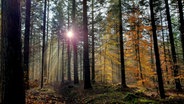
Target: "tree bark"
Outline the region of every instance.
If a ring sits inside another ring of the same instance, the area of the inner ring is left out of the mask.
[[[87,23],[88,25],[87,16],[87,0],[83,0],[83,33],[84,41],[83,50],[84,48],[83,57],[83,62],[84,76],[84,89],[90,89],[92,88],[90,80],[90,70],[89,57],[89,53],[88,38],[88,30]]]
[[[125,70],[124,55],[124,49],[123,36],[123,32],[122,28],[123,30],[122,23],[122,16],[121,9],[122,11],[121,6],[121,0],[119,0],[119,34],[120,38],[119,36],[120,42],[120,52],[121,66],[121,85],[122,89],[127,87],[126,82],[125,74]]]
[[[64,76],[65,64],[63,63],[65,63],[64,59],[65,61],[64,56],[65,47],[64,43],[64,39],[63,38],[62,49],[62,65],[61,72],[62,70],[61,74],[62,72],[61,78],[61,82],[64,83]]]
[[[25,29],[24,44],[24,69],[25,83],[25,88],[28,89],[29,89],[29,44],[30,30],[30,16],[31,4],[31,0],[26,0],[26,16],[25,25]]]
[[[154,49],[156,61],[156,67],[158,79],[158,81],[160,96],[161,98],[165,98],[165,93],[163,83],[162,75],[162,71],[160,61],[160,57],[159,52],[157,39],[156,30],[155,20],[153,19],[155,19],[154,15],[153,6],[153,1],[151,0],[149,1],[150,5],[150,9],[151,17],[151,22],[153,35]]]
[[[176,64],[177,64],[176,53],[175,49],[174,40],[172,28],[171,23],[170,10],[169,9],[168,0],[165,0],[165,5],[167,18],[169,31],[169,35],[171,47],[172,59],[174,65],[173,66],[174,75],[175,79],[175,83],[176,85],[175,86],[177,90],[182,90],[181,83],[180,84],[180,79],[176,77],[180,76],[177,74],[179,74],[178,67]]]
[[[45,0],[44,3],[44,12],[43,16],[44,14],[43,19],[43,42],[42,46],[43,44],[42,49],[42,64],[41,77],[41,88],[43,88],[44,78],[45,64],[45,34],[46,20],[46,10],[47,4],[47,0]]]
[[[183,12],[183,8],[182,1],[180,0],[178,0],[179,16],[180,18],[180,27],[181,39],[182,47],[183,59],[183,63],[184,61],[184,25]]]
[[[94,52],[95,48],[95,45],[94,40],[95,36],[94,31],[94,0],[92,0],[92,68],[91,66],[92,70],[92,80],[93,84],[95,81],[95,50]]]
[[[77,44],[77,38],[76,25],[76,21],[75,17],[76,13],[76,1],[74,0],[72,0],[72,28],[74,36],[73,39],[73,48],[74,50],[73,55],[74,59],[73,57],[74,61],[73,59],[74,63],[74,84],[78,84],[79,83],[78,72],[78,59]]]
[[[3,73],[3,90],[2,104],[25,104],[25,96],[24,83],[24,79],[22,63],[21,57],[22,59],[21,48],[21,33],[20,6],[20,0],[1,0],[2,12],[2,57],[2,66],[1,66]]]

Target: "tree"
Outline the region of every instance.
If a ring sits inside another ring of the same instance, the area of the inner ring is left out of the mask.
[[[154,21],[155,18],[153,8],[153,1],[151,0],[149,1],[150,5],[150,9],[151,17],[151,21],[153,36],[154,48],[156,63],[156,67],[158,79],[159,90],[161,98],[165,98],[165,93],[163,83],[162,75],[162,71],[161,67],[160,60],[159,52],[157,39],[156,30],[155,19]]]
[[[177,90],[182,90],[181,84],[179,78],[177,78],[179,73],[178,70],[178,66],[175,64],[177,64],[176,53],[175,49],[174,40],[172,28],[171,23],[170,10],[169,9],[168,0],[165,0],[165,4],[167,19],[168,23],[169,35],[171,47],[171,49],[173,64],[174,64],[173,67],[174,74],[176,87]]]
[[[2,104],[25,104],[25,95],[23,73],[23,68],[21,62],[22,62],[21,57],[22,59],[21,48],[21,30],[20,11],[20,0],[1,0],[2,6],[2,67],[1,67],[3,71],[3,91]]]
[[[95,52],[94,49],[95,51],[94,41],[95,37],[94,34],[95,36],[94,31],[94,0],[92,0],[92,68],[91,66],[92,70],[92,82],[95,82]]]
[[[44,74],[45,66],[44,68],[45,64],[44,66],[45,56],[45,34],[46,20],[46,10],[47,4],[47,0],[45,0],[44,3],[44,8],[43,21],[43,36],[42,40],[43,38],[42,51],[42,64],[41,77],[41,88],[43,88],[44,78]]]
[[[184,26],[183,11],[183,7],[182,2],[181,0],[177,0],[178,2],[179,13],[180,23],[180,27],[181,39],[182,47],[183,59],[183,63],[184,61],[184,28],[183,30]]]
[[[83,62],[84,76],[84,89],[88,89],[92,88],[90,80],[90,72],[89,57],[89,53],[88,38],[88,31],[87,22],[88,24],[87,19],[87,0],[83,0],[83,36],[84,42],[83,49],[84,49],[83,56]]]
[[[73,55],[74,59],[73,57],[74,61],[73,59],[74,63],[74,84],[78,84],[79,83],[78,74],[78,60],[77,55],[78,57],[77,50],[77,38],[76,25],[75,16],[76,2],[75,0],[72,0],[72,28],[74,36],[73,39],[73,48],[74,50]]]
[[[68,44],[67,48],[68,54],[68,69],[67,73],[68,81],[71,81],[71,54],[70,43],[71,43],[69,38],[66,40],[68,40]],[[70,11],[69,13],[70,7],[70,3],[68,0],[68,31],[70,27]]]
[[[126,88],[127,87],[126,82],[125,74],[125,70],[124,55],[124,46],[123,39],[123,35],[122,30],[123,32],[122,28],[123,30],[122,24],[122,20],[121,5],[121,0],[119,0],[119,32],[120,46],[120,51],[121,65],[121,86],[122,88]]]
[[[29,89],[29,43],[30,29],[30,16],[31,4],[31,0],[26,0],[26,15],[25,26],[25,30],[24,45],[24,68],[25,82],[25,88],[28,89]]]

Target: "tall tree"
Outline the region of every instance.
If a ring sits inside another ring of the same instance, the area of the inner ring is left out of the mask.
[[[68,39],[68,44],[67,48],[68,54],[68,72],[67,73],[68,81],[71,81],[71,55],[70,42],[71,44],[69,37]],[[70,11],[69,13],[70,9],[70,3],[68,0],[68,31],[70,27]]]
[[[154,48],[156,63],[156,67],[158,79],[159,90],[161,98],[165,98],[165,93],[163,83],[162,75],[162,71],[160,61],[160,57],[159,52],[157,39],[156,30],[155,19],[154,21],[155,18],[154,13],[153,9],[154,11],[153,6],[153,1],[151,0],[149,2],[150,6],[151,20],[152,29],[153,35]]]
[[[79,83],[78,72],[78,60],[77,56],[78,58],[77,49],[77,36],[76,27],[76,23],[75,19],[76,21],[75,17],[76,13],[75,14],[76,10],[76,1],[74,0],[72,0],[72,28],[74,36],[73,39],[73,48],[74,50],[73,55],[74,59],[73,57],[74,61],[73,59],[74,63],[74,84],[78,84]]]
[[[25,88],[28,89],[29,89],[29,44],[30,30],[30,16],[31,4],[31,0],[26,0],[26,15],[25,26],[25,30],[24,45],[24,68],[25,82]]]
[[[171,19],[170,15],[170,11],[168,3],[168,0],[165,0],[165,4],[167,19],[168,23],[169,35],[171,47],[172,58],[174,66],[173,64],[173,68],[175,80],[175,84],[177,85],[175,85],[177,90],[181,90],[182,89],[181,85],[180,80],[181,79],[177,78],[179,73],[178,70],[178,66],[175,64],[177,64],[176,53],[175,49],[174,40],[172,28]]]
[[[20,11],[20,0],[1,0],[2,12],[2,60],[2,67],[1,67],[3,71],[3,93],[2,104],[25,104],[25,95],[23,74],[23,70],[21,56],[22,58],[21,49],[21,30]]]
[[[44,66],[45,58],[45,36],[46,22],[46,10],[47,4],[47,0],[44,0],[44,8],[43,21],[43,36],[42,40],[43,38],[42,51],[42,64],[41,77],[41,88],[43,88],[44,79],[44,75],[45,67],[44,68],[45,64]]]
[[[183,59],[183,63],[184,61],[184,24],[183,13],[183,9],[182,0],[177,0],[178,2],[179,13],[180,23],[180,27],[181,39],[182,47]]]
[[[83,37],[84,41],[83,50],[84,48],[83,57],[83,62],[84,76],[84,89],[88,89],[92,88],[90,80],[90,70],[89,57],[89,53],[88,38],[88,30],[87,23],[88,25],[87,16],[87,0],[83,0]]]
[[[64,57],[65,47],[64,42],[65,40],[63,38],[62,47],[62,59],[61,72],[61,82],[64,83],[64,75],[65,65],[64,62],[65,64]]]
[[[119,32],[120,46],[120,51],[121,65],[121,86],[122,88],[126,88],[127,87],[126,82],[125,74],[125,70],[124,55],[124,49],[123,36],[123,32],[122,28],[123,30],[122,23],[122,13],[121,9],[122,11],[121,6],[121,0],[119,0]]]
[[[94,40],[95,36],[94,35],[94,0],[92,0],[92,68],[91,66],[92,70],[92,82],[95,82],[95,52],[94,49],[95,51]]]

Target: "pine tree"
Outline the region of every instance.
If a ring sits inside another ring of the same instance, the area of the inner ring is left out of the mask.
[[[1,0],[2,6],[2,62],[1,66],[3,73],[3,91],[2,104],[25,104],[25,96],[24,83],[24,79],[22,63],[21,57],[22,59],[21,48],[21,30],[20,11],[20,0]]]
[[[83,50],[84,48],[83,57],[83,62],[84,76],[84,89],[88,89],[92,88],[90,80],[90,70],[89,57],[89,53],[88,38],[88,30],[87,23],[88,25],[87,16],[87,0],[83,0],[83,33],[84,41]]]
[[[153,36],[154,48],[156,63],[156,67],[158,79],[159,90],[161,98],[165,98],[165,93],[163,84],[162,71],[160,61],[160,57],[159,52],[157,39],[156,30],[155,19],[154,21],[155,18],[153,8],[153,1],[151,0],[149,1],[150,5],[150,9],[151,17],[151,21]]]
[[[28,89],[29,89],[29,43],[30,29],[30,16],[31,4],[31,0],[26,0],[26,18],[25,22],[26,20],[25,25],[25,30],[24,45],[24,72],[25,74],[24,73],[25,77],[25,88]]]

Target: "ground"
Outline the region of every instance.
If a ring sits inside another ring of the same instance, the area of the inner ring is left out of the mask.
[[[184,104],[184,93],[171,90],[166,91],[167,98],[163,100],[159,98],[158,93],[148,89],[143,88],[139,88],[131,86],[130,87],[123,90],[121,89],[120,85],[111,85],[103,84],[99,83],[93,84],[93,89],[85,90],[83,89],[83,85],[74,85],[70,83],[64,83],[66,84],[58,85],[51,85],[53,86],[48,85],[41,89],[39,87],[35,88],[32,88],[26,92],[27,96],[26,98],[27,104]]]
[[[64,100],[63,100],[61,95],[57,94],[51,86],[46,86],[45,88],[41,89],[39,87],[31,89],[26,92],[26,104],[64,104]]]

